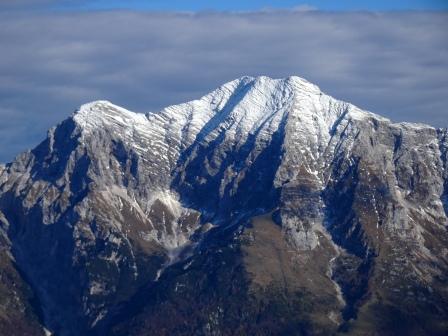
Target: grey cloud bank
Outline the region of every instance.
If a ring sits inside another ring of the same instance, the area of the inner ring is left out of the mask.
[[[68,116],[78,106],[90,100],[106,99],[131,110],[145,112],[199,97],[222,83],[244,75],[267,75],[273,77],[301,76],[318,85],[327,93],[397,121],[425,122],[438,127],[448,127],[448,13],[413,12],[375,13],[335,13],[288,11],[231,14],[227,13],[167,14],[113,11],[109,12],[39,14],[0,14],[0,162],[8,161],[21,151],[35,146],[45,135],[46,130]]]

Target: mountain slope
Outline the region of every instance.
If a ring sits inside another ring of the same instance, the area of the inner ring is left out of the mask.
[[[36,298],[31,305],[41,324],[58,335],[103,334],[132,335],[202,334],[207,335],[248,334],[333,334],[337,332],[358,335],[442,335],[447,333],[448,299],[447,166],[448,139],[446,130],[438,130],[426,125],[396,123],[325,95],[314,85],[298,77],[276,80],[265,77],[244,77],[224,85],[200,99],[145,115],[133,113],[103,100],[87,104],[49,132],[46,140],[33,150],[22,154],[0,171],[0,210],[5,224],[2,245],[8,248],[21,278]]]

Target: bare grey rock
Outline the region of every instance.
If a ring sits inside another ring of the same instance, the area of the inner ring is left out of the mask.
[[[105,101],[99,101],[84,105],[69,118],[48,132],[48,138],[33,150],[19,155],[15,161],[0,169],[0,209],[4,239],[9,241],[11,254],[37,297],[45,326],[59,335],[75,335],[88,332],[103,334],[123,330],[136,335],[145,333],[132,325],[158,324],[163,328],[176,327],[175,320],[165,325],[173,299],[163,299],[156,288],[162,286],[164,293],[179,293],[181,287],[191,295],[202,286],[222,286],[208,277],[224,250],[234,257],[232,263],[242,259],[243,270],[232,266],[228,272],[249,283],[246,293],[279,287],[316,302],[310,312],[311,330],[389,333],[393,334],[387,321],[374,320],[394,309],[404,316],[402,333],[418,324],[422,335],[441,332],[447,328],[448,235],[447,230],[448,132],[420,124],[396,123],[325,95],[314,85],[298,77],[276,80],[265,77],[245,77],[226,84],[198,100],[170,107],[156,113],[136,114]],[[207,301],[216,313],[205,318],[200,308],[186,317],[179,317],[179,323],[189,318],[209,333],[235,334],[230,317],[222,315],[221,300],[214,297]],[[200,271],[204,278],[200,286],[192,286],[188,279]],[[247,333],[257,332],[251,319],[256,315],[247,313]],[[272,259],[267,251],[278,251],[278,256]],[[267,253],[262,262],[255,256]],[[425,315],[429,311],[436,312],[430,319]],[[141,302],[142,293],[146,293],[147,301]],[[270,267],[260,267],[264,259]]]

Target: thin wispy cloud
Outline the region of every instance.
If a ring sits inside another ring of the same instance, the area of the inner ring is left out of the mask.
[[[267,75],[272,77],[301,76],[319,85],[325,92],[397,121],[417,121],[439,126],[448,126],[448,14],[444,12],[374,13],[326,13],[302,9],[287,11],[268,11],[234,14],[227,13],[163,14],[122,11],[39,14],[21,13],[0,15],[0,140],[0,161],[9,161],[16,154],[37,144],[45,135],[45,130],[63,119],[80,104],[97,99],[106,99],[135,111],[158,110],[164,106],[196,98],[225,82],[244,75]]]

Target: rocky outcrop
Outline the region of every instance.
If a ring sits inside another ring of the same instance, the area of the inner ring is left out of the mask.
[[[245,334],[316,334],[441,335],[447,332],[448,237],[447,228],[447,131],[417,124],[396,123],[325,95],[314,85],[296,76],[280,80],[244,77],[226,84],[196,101],[169,107],[157,113],[136,114],[104,101],[85,104],[69,118],[49,131],[47,139],[32,151],[24,153],[0,171],[0,210],[4,217],[2,246],[9,246],[9,259],[35,297],[29,305],[38,322],[57,335],[102,334],[133,335],[203,334],[208,335]]]
[[[34,305],[36,302],[36,298],[32,290],[26,281],[24,275],[16,268],[16,264],[14,258],[11,253],[11,243],[8,237],[7,232],[9,224],[4,215],[0,211],[0,334],[5,335],[44,335],[45,330],[40,321],[37,313],[38,307]]]

